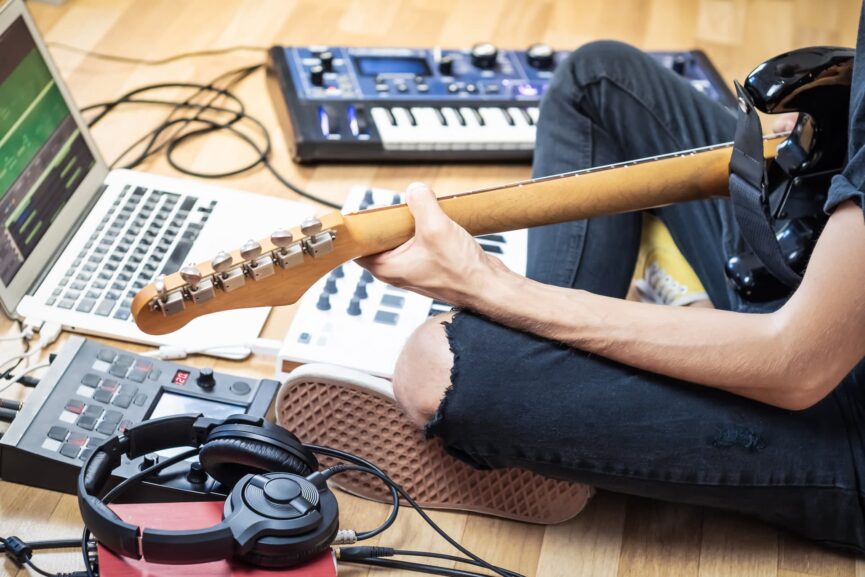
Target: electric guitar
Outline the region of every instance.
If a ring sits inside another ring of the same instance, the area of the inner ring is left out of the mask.
[[[269,237],[246,243],[236,251],[218,253],[211,261],[187,266],[144,287],[133,300],[131,309],[139,329],[150,334],[164,334],[178,329],[199,316],[229,309],[293,304],[319,279],[340,264],[359,257],[392,249],[413,237],[414,221],[406,205],[401,204],[342,215],[335,211],[307,221],[294,228],[274,231]],[[675,203],[727,196],[732,142],[702,148],[463,193],[438,198],[445,213],[474,236],[632,211],[651,209]],[[818,96],[849,82],[853,51],[830,48],[815,48],[788,53],[766,62],[749,75],[745,87],[759,92],[754,99],[760,109],[770,113],[801,111],[800,122],[790,135],[765,136],[762,149],[766,160],[793,151],[807,153],[796,166],[803,167],[822,150],[817,144],[831,136],[847,130],[812,122],[827,103]]]

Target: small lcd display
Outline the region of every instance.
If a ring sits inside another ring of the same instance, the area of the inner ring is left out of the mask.
[[[393,56],[389,57],[379,56],[355,56],[354,61],[359,73],[364,76],[376,76],[382,74],[400,74],[420,76],[428,76],[432,73],[426,59],[418,57],[403,57]]]
[[[245,407],[239,406],[164,391],[149,418],[154,419],[166,416],[199,413],[210,418],[223,419],[232,415],[245,413]]]

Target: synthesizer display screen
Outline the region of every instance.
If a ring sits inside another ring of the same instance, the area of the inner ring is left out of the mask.
[[[95,160],[35,44],[23,20],[19,19],[0,38],[0,281],[8,286],[67,201],[94,164]]]

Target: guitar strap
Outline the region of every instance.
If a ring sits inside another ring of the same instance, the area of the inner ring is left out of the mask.
[[[763,134],[760,120],[751,97],[739,83],[735,82],[738,99],[738,112],[734,146],[729,167],[729,190],[734,209],[734,213],[742,235],[746,242],[766,268],[777,280],[792,288],[798,287],[802,277],[790,267],[782,251],[775,234],[768,198],[769,181],[763,151]]]

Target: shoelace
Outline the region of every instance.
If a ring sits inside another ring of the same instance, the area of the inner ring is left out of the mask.
[[[644,276],[636,281],[635,285],[643,301],[667,305],[671,304],[678,298],[687,293],[687,287],[677,281],[670,275],[656,262],[652,262],[646,269]]]

